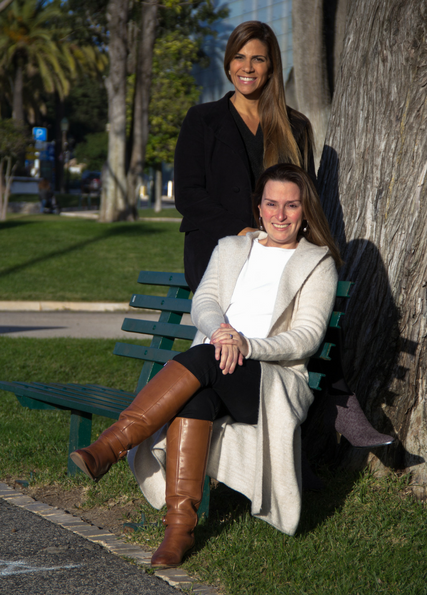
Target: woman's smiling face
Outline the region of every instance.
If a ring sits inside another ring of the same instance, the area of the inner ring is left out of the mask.
[[[229,73],[233,84],[237,92],[247,97],[257,99],[261,93],[268,79],[270,68],[270,62],[267,47],[264,43],[257,39],[253,39],[246,43],[239,51],[230,62]]]
[[[265,246],[292,249],[297,247],[297,238],[303,219],[303,211],[299,188],[295,183],[288,181],[281,182],[269,180],[265,186],[261,202],[259,206],[260,217],[262,218],[262,224],[266,232],[268,237],[260,242]]]

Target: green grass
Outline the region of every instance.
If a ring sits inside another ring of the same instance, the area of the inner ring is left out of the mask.
[[[357,475],[322,470],[322,475],[327,487],[321,494],[304,493],[300,526],[295,537],[285,536],[267,524],[252,517],[247,499],[221,485],[212,490],[210,519],[197,528],[197,547],[183,567],[204,581],[220,586],[226,595],[372,595],[425,595],[427,570],[427,533],[425,529],[426,507],[406,494],[408,477],[392,475],[377,480],[367,472]],[[149,523],[156,523],[163,513],[154,510],[144,501],[125,462],[116,465],[98,485],[84,477],[68,478],[66,474],[69,412],[30,411],[20,406],[12,394],[0,392],[0,478],[30,479],[34,485],[59,484],[65,491],[81,484],[87,487],[84,508],[131,500],[135,502],[135,521],[144,512]],[[49,339],[2,338],[0,340],[0,369],[4,380],[22,380],[90,382],[134,390],[141,363],[111,355],[115,340]],[[145,532],[133,535],[131,540],[154,547],[162,540],[162,529],[151,525]],[[94,416],[92,439],[110,424],[110,420]]]
[[[340,471],[335,477],[327,477],[327,489],[321,494],[304,494],[300,527],[295,537],[284,536],[270,526],[250,516],[248,503],[241,498],[224,495],[207,525],[201,531],[202,545],[184,566],[190,571],[195,572],[205,581],[223,584],[228,595],[252,595],[264,594],[315,595],[327,593],[338,595],[368,595],[372,594],[403,595],[419,595],[427,593],[426,579],[427,573],[427,538],[425,528],[425,505],[403,495],[407,481],[394,476],[377,480],[367,472],[358,476],[350,476]]]
[[[91,220],[65,218],[55,215],[12,216],[5,222],[0,224],[0,300],[112,301],[127,302],[137,289],[137,277],[140,270],[151,270],[183,272],[183,235],[179,231],[179,223],[170,222],[148,222],[101,224]]]
[[[178,218],[182,217],[180,213],[174,208],[168,208],[170,207],[162,209],[161,213],[155,213],[153,208],[142,208],[138,210],[140,217],[165,217],[169,218],[173,217]],[[80,194],[62,193],[56,193],[55,195],[59,203],[62,208],[71,207],[76,207],[80,206]],[[39,203],[39,194],[11,194],[8,202],[24,202]],[[92,198],[91,201],[92,206],[94,205],[99,206],[99,198]],[[87,203],[87,199],[83,199],[82,205],[86,207]]]
[[[74,339],[66,338],[50,339],[14,338],[0,337],[0,367],[2,380],[26,380],[24,381],[94,383],[130,391],[135,390],[142,364],[135,359],[118,357],[112,354],[116,340]],[[0,420],[1,427],[0,438],[1,452],[9,455],[0,457],[0,475],[26,476],[30,471],[36,472],[42,481],[52,481],[64,476],[67,461],[70,412],[64,411],[53,411],[29,410],[20,406],[15,396],[1,391]],[[92,437],[96,437],[106,427],[111,424],[111,420],[95,416],[93,424]],[[51,449],[48,444],[54,445]]]

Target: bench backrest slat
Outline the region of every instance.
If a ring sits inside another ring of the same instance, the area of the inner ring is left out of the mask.
[[[163,323],[125,318],[121,330],[156,336],[163,336],[171,338],[193,340],[197,330],[194,326]]]
[[[342,297],[346,298],[350,297],[351,289],[354,284],[354,282],[348,281],[339,281],[337,285],[337,289],[336,294],[337,297]]]
[[[309,375],[309,387],[313,390],[322,390],[320,385],[322,378],[326,376],[325,375],[321,373],[315,372],[310,372]]]
[[[178,351],[147,347],[139,345],[129,344],[118,342],[114,348],[114,354],[150,362],[155,362],[164,364],[180,352]]]
[[[191,300],[185,299],[170,299],[167,297],[150,296],[146,295],[134,294],[131,299],[130,304],[132,307],[155,310],[166,311],[170,311],[180,313],[190,313],[191,309]]]
[[[185,277],[184,273],[172,273],[152,271],[140,271],[138,279],[138,283],[145,285],[149,285],[166,286],[171,287],[171,286],[183,288],[188,290],[188,286]]]
[[[313,355],[312,354],[311,358],[326,360],[330,361],[331,359],[330,355],[331,349],[336,346],[332,343],[326,342],[323,342],[318,351]]]

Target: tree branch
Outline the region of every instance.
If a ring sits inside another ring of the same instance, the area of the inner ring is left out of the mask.
[[[7,8],[11,3],[14,0],[3,0],[0,4],[0,12],[1,12]]]

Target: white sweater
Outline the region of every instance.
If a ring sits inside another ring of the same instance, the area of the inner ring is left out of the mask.
[[[275,247],[265,247],[256,239],[253,243],[251,251],[239,275],[231,300],[230,305],[225,314],[226,321],[230,323],[233,328],[247,337],[252,337],[266,338],[270,326],[279,285],[282,274],[285,267],[295,250]]]

